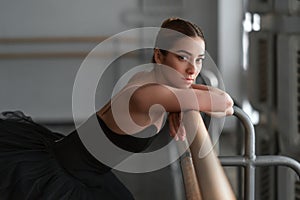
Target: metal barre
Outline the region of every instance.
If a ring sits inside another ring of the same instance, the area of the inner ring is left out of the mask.
[[[255,134],[254,127],[250,119],[246,113],[241,109],[235,106],[234,107],[234,115],[240,120],[243,125],[245,129],[245,152],[244,156],[220,156],[219,158],[223,166],[243,166],[245,169],[245,192],[244,196],[245,200],[255,200],[255,168],[259,166],[286,166],[292,168],[298,175],[300,178],[300,163],[297,161],[289,157],[277,155],[257,156],[255,154]]]

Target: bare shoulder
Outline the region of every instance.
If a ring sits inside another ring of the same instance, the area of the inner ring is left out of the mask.
[[[139,72],[132,76],[133,77],[129,80],[128,84],[131,85],[133,84],[142,85],[150,83],[155,83],[156,81],[153,71],[142,71],[140,72]]]

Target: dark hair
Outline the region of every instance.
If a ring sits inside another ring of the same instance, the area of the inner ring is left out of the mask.
[[[159,49],[164,56],[168,53],[167,49],[170,49],[174,44],[177,40],[185,36],[192,37],[199,37],[203,39],[205,41],[203,32],[202,31],[199,26],[189,21],[179,18],[169,18],[162,22],[161,28],[162,28],[158,33],[156,37],[155,48]],[[152,62],[155,63],[155,60],[153,55]],[[167,31],[170,30],[172,31]]]

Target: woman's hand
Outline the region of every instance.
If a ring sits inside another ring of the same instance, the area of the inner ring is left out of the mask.
[[[184,141],[186,137],[186,133],[185,128],[182,122],[182,113],[180,112],[172,112],[168,114],[169,128],[169,132],[170,136],[174,137],[177,142],[180,138],[180,140]]]
[[[209,92],[210,93],[212,105],[211,104],[212,110],[210,111],[202,111],[205,113],[210,115],[214,117],[222,117],[230,115],[232,115],[234,111],[233,110],[233,101],[229,94],[224,91],[217,88],[205,85],[197,84],[193,84],[191,87],[194,89],[196,89]],[[213,108],[215,107],[219,108],[220,107],[224,108],[222,110],[214,111]],[[221,106],[217,104],[222,104]]]

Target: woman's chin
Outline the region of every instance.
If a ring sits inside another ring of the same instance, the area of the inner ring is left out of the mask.
[[[193,84],[189,83],[183,81],[178,82],[174,83],[174,87],[182,89],[186,89],[191,87],[191,85]]]

